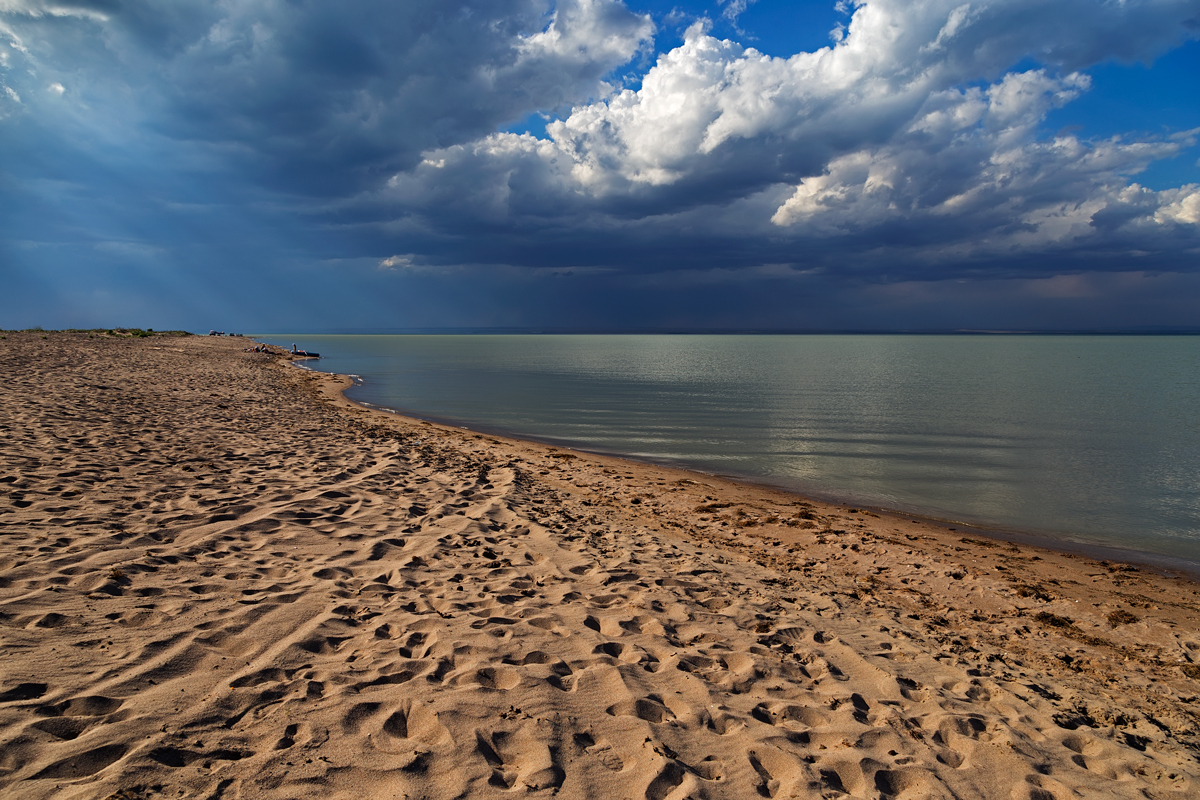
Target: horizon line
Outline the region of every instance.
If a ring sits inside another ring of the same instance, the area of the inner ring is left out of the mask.
[[[1034,328],[992,329],[977,328],[883,329],[849,328],[805,329],[721,328],[677,327],[663,328],[613,327],[575,328],[547,326],[459,326],[455,327],[370,327],[280,331],[242,334],[248,336],[261,336],[303,333],[307,335],[626,335],[982,335],[1141,335],[1200,335],[1200,327],[1144,326],[1125,328],[1038,329]]]

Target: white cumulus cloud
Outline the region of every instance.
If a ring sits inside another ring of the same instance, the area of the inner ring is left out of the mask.
[[[1162,192],[1162,202],[1159,208],[1155,213],[1154,219],[1161,223],[1179,223],[1195,225],[1200,225],[1200,185],[1194,184],[1188,184],[1178,189]]]
[[[1194,143],[1195,135],[1089,141],[1066,133],[1046,138],[1038,132],[1046,114],[1090,90],[1088,74],[1074,69],[1107,57],[1150,58],[1193,34],[1194,3],[1165,1],[1106,4],[1068,0],[1050,7],[1021,0],[978,2],[873,0],[857,4],[843,41],[833,46],[778,59],[712,36],[703,22],[690,27],[682,45],[662,55],[637,87],[579,107],[546,128],[547,138],[501,134],[427,153],[425,166],[395,176],[381,201],[403,209],[409,225],[460,226],[462,218],[505,222],[533,237],[546,227],[576,225],[581,237],[637,232],[636,242],[646,243],[652,224],[665,240],[692,234],[763,243],[746,249],[769,260],[820,258],[828,241],[844,252],[887,246],[944,260],[1089,247],[1155,248],[1147,221],[1189,221],[1194,201],[1167,193],[1140,192],[1136,203],[1126,195],[1130,176]],[[1027,57],[1048,64],[1043,68],[1007,71]],[[1072,36],[1059,34],[1068,19]]]

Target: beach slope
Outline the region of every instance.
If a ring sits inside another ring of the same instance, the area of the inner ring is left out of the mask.
[[[357,407],[340,396],[345,379],[301,371],[232,339],[8,333],[0,351],[0,797],[29,798],[432,798],[535,796],[569,798],[985,798],[1043,800],[1083,797],[1200,798],[1200,586],[1183,578],[980,537],[942,524],[816,501],[711,477],[450,428]]]

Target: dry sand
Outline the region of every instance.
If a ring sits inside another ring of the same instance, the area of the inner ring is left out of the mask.
[[[525,795],[612,800],[781,797],[938,798],[1200,798],[1200,586],[1178,577],[969,536],[942,525],[830,504],[699,475],[489,436],[357,408],[339,397],[344,380],[305,373],[273,357],[241,352],[245,342],[204,337],[143,339],[8,333],[0,354],[0,796],[27,798],[445,798]]]

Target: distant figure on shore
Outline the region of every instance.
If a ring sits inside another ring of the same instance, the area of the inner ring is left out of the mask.
[[[320,357],[318,353],[298,349],[297,345],[293,342],[291,353],[292,355],[303,358],[318,358]]]

